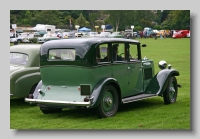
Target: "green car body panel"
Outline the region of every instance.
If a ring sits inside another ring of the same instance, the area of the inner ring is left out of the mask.
[[[10,63],[10,93],[11,97],[24,98],[28,96],[31,91],[32,88],[37,85],[37,84],[41,79],[39,67],[39,54],[40,46],[42,45],[33,45],[27,44],[29,45],[15,45],[10,47],[10,54],[19,54],[26,55],[28,56],[28,60],[26,64],[24,65],[25,64]]]
[[[41,84],[41,88],[38,92],[37,97],[24,99],[27,102],[32,102],[52,107],[57,106],[63,108],[70,105],[75,106],[85,106],[88,108],[98,107],[105,96],[103,91],[106,86],[112,86],[116,89],[119,101],[119,103],[125,103],[133,101],[135,96],[145,95],[154,96],[162,96],[163,93],[171,76],[179,76],[179,72],[174,69],[164,69],[155,74],[154,69],[154,64],[153,60],[146,58],[142,58],[141,53],[140,41],[121,38],[98,38],[81,38],[57,40],[53,40],[45,43],[41,46],[40,55],[40,70],[42,82]],[[124,48],[125,57],[123,57],[124,61],[116,61],[112,58],[106,62],[96,62],[97,52],[97,48],[101,46],[107,46],[107,54],[113,56],[113,44],[118,43]],[[59,50],[61,52],[70,51],[71,58],[66,59],[53,59],[56,57],[50,53],[55,50]],[[137,58],[135,59],[130,56],[131,47],[137,48],[136,54]],[[90,101],[85,101],[86,98]],[[108,102],[113,102],[109,100]]]
[[[151,80],[148,86],[146,87],[145,92],[148,93],[152,93],[156,92],[156,93],[158,96],[162,96],[166,88],[168,82],[171,76],[179,76],[179,72],[177,70],[173,69],[164,69],[162,70],[155,75]]]

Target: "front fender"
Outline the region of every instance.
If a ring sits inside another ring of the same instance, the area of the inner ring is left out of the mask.
[[[167,86],[167,82],[168,83],[171,76],[178,76],[180,75],[178,71],[174,69],[164,69],[160,71],[151,79],[151,80],[149,84],[145,90],[145,93],[150,94],[158,94],[156,95],[161,96],[165,90]]]
[[[92,92],[91,96],[94,96],[94,98],[92,102],[92,106],[91,104],[90,108],[98,106],[102,97],[102,90],[106,85],[111,84],[112,84],[117,88],[118,92],[122,92],[119,90],[121,90],[119,84],[117,80],[113,78],[104,78],[99,81],[98,82],[95,86]]]

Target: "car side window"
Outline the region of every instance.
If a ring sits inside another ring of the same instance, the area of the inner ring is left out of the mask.
[[[96,49],[96,59],[97,63],[111,62],[109,61],[111,61],[110,56],[110,54],[108,44],[101,44],[97,46]]]
[[[129,46],[129,57],[130,61],[133,61],[138,60],[138,56],[137,45],[133,44],[129,44],[130,48]]]
[[[125,44],[123,43],[112,43],[112,56],[113,62],[119,62],[126,61],[125,46]]]

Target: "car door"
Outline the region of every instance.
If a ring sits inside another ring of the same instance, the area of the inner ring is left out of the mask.
[[[112,74],[113,78],[115,78],[118,82],[120,86],[122,95],[122,97],[128,96],[129,92],[130,92],[130,88],[129,85],[130,87],[129,76],[129,72],[130,72],[128,68],[129,64],[127,61],[125,51],[125,43],[112,43],[111,46],[111,53],[112,57],[111,55],[112,63]],[[115,51],[118,53],[113,53],[115,52],[114,47],[118,47],[119,48]],[[115,54],[116,54],[118,55],[116,56]]]
[[[130,96],[134,95],[139,94],[142,92],[143,92],[143,76],[142,72],[143,72],[141,64],[141,60],[138,57],[138,46],[134,44],[128,44],[128,49],[127,47],[128,56],[127,54],[128,60],[128,67],[127,65],[128,73],[128,86],[129,90],[128,95]]]

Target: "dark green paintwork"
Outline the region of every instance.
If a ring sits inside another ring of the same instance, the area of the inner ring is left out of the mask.
[[[45,93],[39,95],[38,99],[40,100],[78,102],[83,102],[85,97],[86,96],[81,96],[79,88],[81,84],[86,84],[91,86],[91,96],[95,96],[90,107],[97,107],[102,97],[102,89],[107,85],[113,85],[116,89],[119,97],[120,103],[123,98],[125,98],[136,95],[142,94],[155,94],[160,95],[165,89],[165,85],[169,77],[173,75],[178,76],[178,72],[170,69],[163,70],[155,75],[154,70],[154,64],[152,60],[148,59],[142,59],[141,57],[140,42],[135,40],[114,38],[78,38],[74,39],[56,40],[44,43],[41,48],[40,55],[40,69],[42,81],[42,86],[41,90]],[[112,54],[111,43],[125,43],[126,50],[127,55],[129,55],[129,43],[134,44],[137,48],[137,52],[138,60],[132,60],[128,59],[127,61],[119,62],[113,62],[113,61],[105,63],[97,64],[95,54],[95,49],[98,44],[102,44],[107,43],[109,47],[111,56]],[[62,49],[65,48],[71,48],[76,50],[76,61],[52,60],[48,60],[48,53],[49,49]],[[160,75],[162,75],[166,78],[160,79]]]

